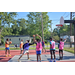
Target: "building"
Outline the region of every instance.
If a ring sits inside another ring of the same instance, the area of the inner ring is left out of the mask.
[[[15,44],[13,45],[18,44],[19,45],[21,40],[22,38],[24,43],[27,41],[25,40],[30,40],[30,43],[32,41],[33,37],[31,37],[27,35],[28,36],[22,36],[24,35],[20,36],[22,35],[18,36],[5,36],[4,39],[5,42],[8,37],[9,41],[12,41],[12,44]]]

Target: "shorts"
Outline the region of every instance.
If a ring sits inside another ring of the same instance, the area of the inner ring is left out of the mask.
[[[11,48],[7,47],[4,49],[8,50]]]
[[[62,54],[63,52],[64,51],[59,49],[59,55],[61,51]]]
[[[23,50],[23,48],[20,48],[20,50]]]
[[[30,52],[29,51],[25,49],[24,50],[23,54]]]
[[[40,51],[36,51],[36,54],[41,54],[41,49]]]
[[[53,55],[51,54],[55,54],[55,50],[50,50],[50,54]]]

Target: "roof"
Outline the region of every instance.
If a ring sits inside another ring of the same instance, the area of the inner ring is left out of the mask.
[[[10,35],[8,36],[3,36],[6,37],[31,37],[28,35]]]

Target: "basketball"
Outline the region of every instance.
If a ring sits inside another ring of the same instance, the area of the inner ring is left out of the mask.
[[[35,37],[35,35],[32,36]]]
[[[8,42],[11,44],[12,42],[13,41]]]

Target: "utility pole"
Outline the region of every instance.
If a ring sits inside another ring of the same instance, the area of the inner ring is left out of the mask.
[[[41,18],[42,30],[42,41],[44,41],[44,37],[43,26],[43,22],[42,11],[41,14]]]
[[[51,24],[51,38],[52,36],[52,22]]]
[[[72,23],[70,23],[70,36],[72,36]],[[72,20],[72,12],[70,12],[70,20]],[[70,40],[70,48],[72,48],[72,44]]]

